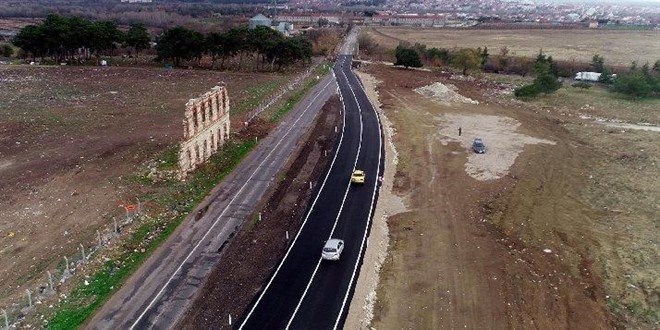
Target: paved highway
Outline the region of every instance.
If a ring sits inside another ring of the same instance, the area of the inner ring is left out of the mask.
[[[328,75],[296,106],[282,123],[261,142],[237,168],[198,208],[204,215],[189,217],[102,308],[88,324],[86,328],[99,329],[163,329],[171,327],[185,310],[220,256],[219,251],[223,245],[247,218],[296,148],[300,137],[310,129],[318,112],[337,88],[334,76]]]
[[[240,321],[240,329],[331,329],[342,328],[360,267],[378,192],[378,178],[382,173],[383,159],[381,132],[379,120],[360,83],[351,70],[351,56],[342,54],[336,61],[334,71],[344,108],[344,127],[337,152],[323,183],[308,212],[301,229],[267,285]],[[330,238],[340,238],[346,242],[340,261],[321,261],[321,251],[325,241]],[[367,176],[365,184],[358,186],[350,184],[350,175],[355,168],[365,170]],[[344,48],[343,52],[348,54],[348,49]]]

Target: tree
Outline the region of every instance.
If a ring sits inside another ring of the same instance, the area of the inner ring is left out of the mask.
[[[660,60],[656,60],[656,61],[653,66],[653,70],[656,71],[660,71]]]
[[[204,37],[201,33],[178,26],[177,27],[167,30],[158,38],[156,48],[159,60],[166,60],[171,59],[174,63],[174,65],[179,66],[182,60],[190,60],[200,58],[204,50]]]
[[[410,67],[422,67],[421,60],[418,53],[414,50],[409,48],[401,47],[403,46],[397,46],[395,53],[396,61],[395,65],[402,65],[407,69]]]
[[[247,26],[240,26],[240,27],[229,30],[226,35],[227,39],[227,44],[229,47],[229,51],[232,56],[238,53],[239,55],[239,59],[238,70],[241,70],[242,64],[242,60],[245,52],[251,50],[252,45],[248,43],[250,34]]]
[[[600,82],[606,84],[611,84],[613,81],[613,77],[611,72],[607,67],[603,67],[601,75],[599,77],[598,82]]]
[[[652,87],[648,84],[647,80],[641,72],[637,71],[633,71],[631,72],[619,75],[615,81],[613,86],[613,90],[620,93],[639,98],[644,97],[650,96],[652,92]]]
[[[301,37],[297,37],[295,38],[284,38],[277,42],[277,43],[268,56],[272,59],[273,63],[277,64],[279,69],[283,66],[292,65],[300,61],[309,62],[312,55],[312,46],[310,41]]]
[[[462,49],[456,54],[452,60],[452,64],[456,67],[462,69],[462,74],[467,76],[467,71],[477,69],[481,63],[480,54],[481,53],[474,49],[469,49],[465,48],[467,49]]]
[[[12,43],[26,52],[31,54],[33,58],[46,56],[46,49],[43,31],[42,26],[32,25],[28,25],[21,29],[17,35],[12,39]]]
[[[127,31],[125,40],[127,45],[135,49],[136,55],[142,50],[148,49],[151,41],[151,37],[144,25],[141,22],[136,24],[131,24],[129,30]]]
[[[212,60],[211,69],[215,69],[215,64],[218,58],[222,58],[220,69],[222,70],[224,67],[224,60],[228,55],[226,54],[227,50],[226,38],[224,34],[215,32],[210,32],[205,38],[205,43],[206,47],[205,51],[210,55]]]
[[[552,62],[552,58],[546,58],[541,51],[537,57],[534,67],[534,70],[536,74],[536,78],[532,84],[521,87],[514,90],[514,95],[518,97],[532,97],[542,93],[549,94],[554,92],[561,87],[561,83],[551,71]]]
[[[508,66],[509,62],[508,56],[509,52],[509,49],[505,46],[503,47],[501,47],[499,53],[499,63],[501,70],[506,70]]]
[[[259,69],[260,56],[262,65],[267,60],[267,56],[284,37],[280,32],[265,26],[257,26],[257,27],[249,31],[249,42],[252,44],[250,48],[257,52],[256,61],[256,68]],[[271,71],[274,63],[271,62]]]
[[[321,17],[321,18],[318,19],[317,23],[319,27],[323,27],[329,25],[329,20],[326,18]]]
[[[481,54],[481,68],[484,68],[488,61],[489,57],[489,55],[487,47],[485,46],[482,53]]]
[[[604,58],[601,56],[597,54],[595,54],[592,59],[591,65],[594,71],[597,72],[602,73],[604,68]]]
[[[100,54],[109,50],[113,50],[116,48],[115,43],[119,43],[123,41],[124,37],[123,33],[119,31],[115,23],[108,21],[101,21],[97,22],[93,22],[91,26],[91,39],[88,47],[96,54],[97,58],[102,55]]]

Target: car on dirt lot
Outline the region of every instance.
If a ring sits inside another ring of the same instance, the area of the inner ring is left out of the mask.
[[[329,239],[325,244],[322,251],[322,259],[327,260],[339,260],[344,247],[344,241],[340,239]]]
[[[472,145],[472,149],[475,153],[480,154],[484,154],[486,151],[486,147],[481,138],[475,138]]]
[[[354,183],[359,184],[363,184],[365,181],[365,172],[361,170],[354,170],[351,177],[351,182]]]

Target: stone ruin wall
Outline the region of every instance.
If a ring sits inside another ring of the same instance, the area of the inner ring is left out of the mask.
[[[181,144],[179,159],[180,177],[183,179],[190,172],[210,158],[225,142],[229,137],[230,130],[229,109],[229,101],[226,87],[222,84],[221,86],[215,86],[211,90],[200,97],[194,99],[190,99],[186,104],[185,117],[183,121],[184,139]]]

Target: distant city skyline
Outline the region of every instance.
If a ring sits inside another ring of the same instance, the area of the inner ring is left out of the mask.
[[[535,2],[542,2],[565,3],[595,3],[600,4],[605,3],[610,4],[614,3],[637,4],[652,4],[654,3],[660,6],[660,0],[529,0]]]

